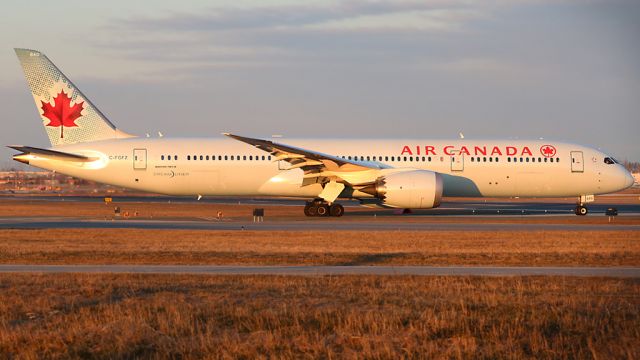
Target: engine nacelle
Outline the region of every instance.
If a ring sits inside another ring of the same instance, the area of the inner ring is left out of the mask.
[[[443,183],[440,174],[431,171],[423,170],[414,170],[389,174],[378,179],[375,186],[375,196],[381,200],[382,205],[398,208],[426,209],[440,206],[443,190]]]

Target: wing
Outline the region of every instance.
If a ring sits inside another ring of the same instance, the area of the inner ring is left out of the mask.
[[[343,158],[293,146],[277,143],[267,140],[244,137],[227,133],[223,134],[229,137],[247,143],[267,152],[271,153],[274,157],[274,161],[285,161],[291,164],[291,168],[299,168],[303,170],[304,174],[304,178],[302,186],[318,183],[324,184],[333,181],[347,184],[373,181],[377,176],[371,173],[376,173],[381,169],[383,165],[370,162],[360,162],[348,160]]]

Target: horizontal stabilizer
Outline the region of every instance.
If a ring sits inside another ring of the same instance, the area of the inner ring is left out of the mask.
[[[25,155],[33,155],[42,158],[53,160],[67,161],[80,162],[89,162],[97,160],[99,158],[58,151],[27,146],[11,145],[13,146],[7,146],[23,153],[14,156],[14,159],[18,161],[25,162]]]

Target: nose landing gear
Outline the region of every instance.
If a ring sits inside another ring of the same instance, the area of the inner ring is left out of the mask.
[[[595,196],[593,195],[581,195],[579,198],[577,205],[575,209],[575,214],[579,216],[584,216],[588,214],[588,210],[585,204],[587,203],[594,202],[595,200]]]
[[[575,210],[575,214],[580,216],[584,216],[588,214],[588,209],[586,206],[582,205],[578,204],[580,205],[577,205]]]
[[[344,214],[344,208],[341,204],[334,203],[330,205],[326,202],[322,200],[317,199],[306,203],[304,210],[304,214],[309,217],[320,216],[328,216],[339,217]]]

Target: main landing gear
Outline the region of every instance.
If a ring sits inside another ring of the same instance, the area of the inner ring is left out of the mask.
[[[328,216],[339,217],[344,214],[344,208],[341,204],[334,203],[330,205],[326,202],[319,199],[317,199],[306,203],[304,210],[304,214],[309,217],[320,216]]]

